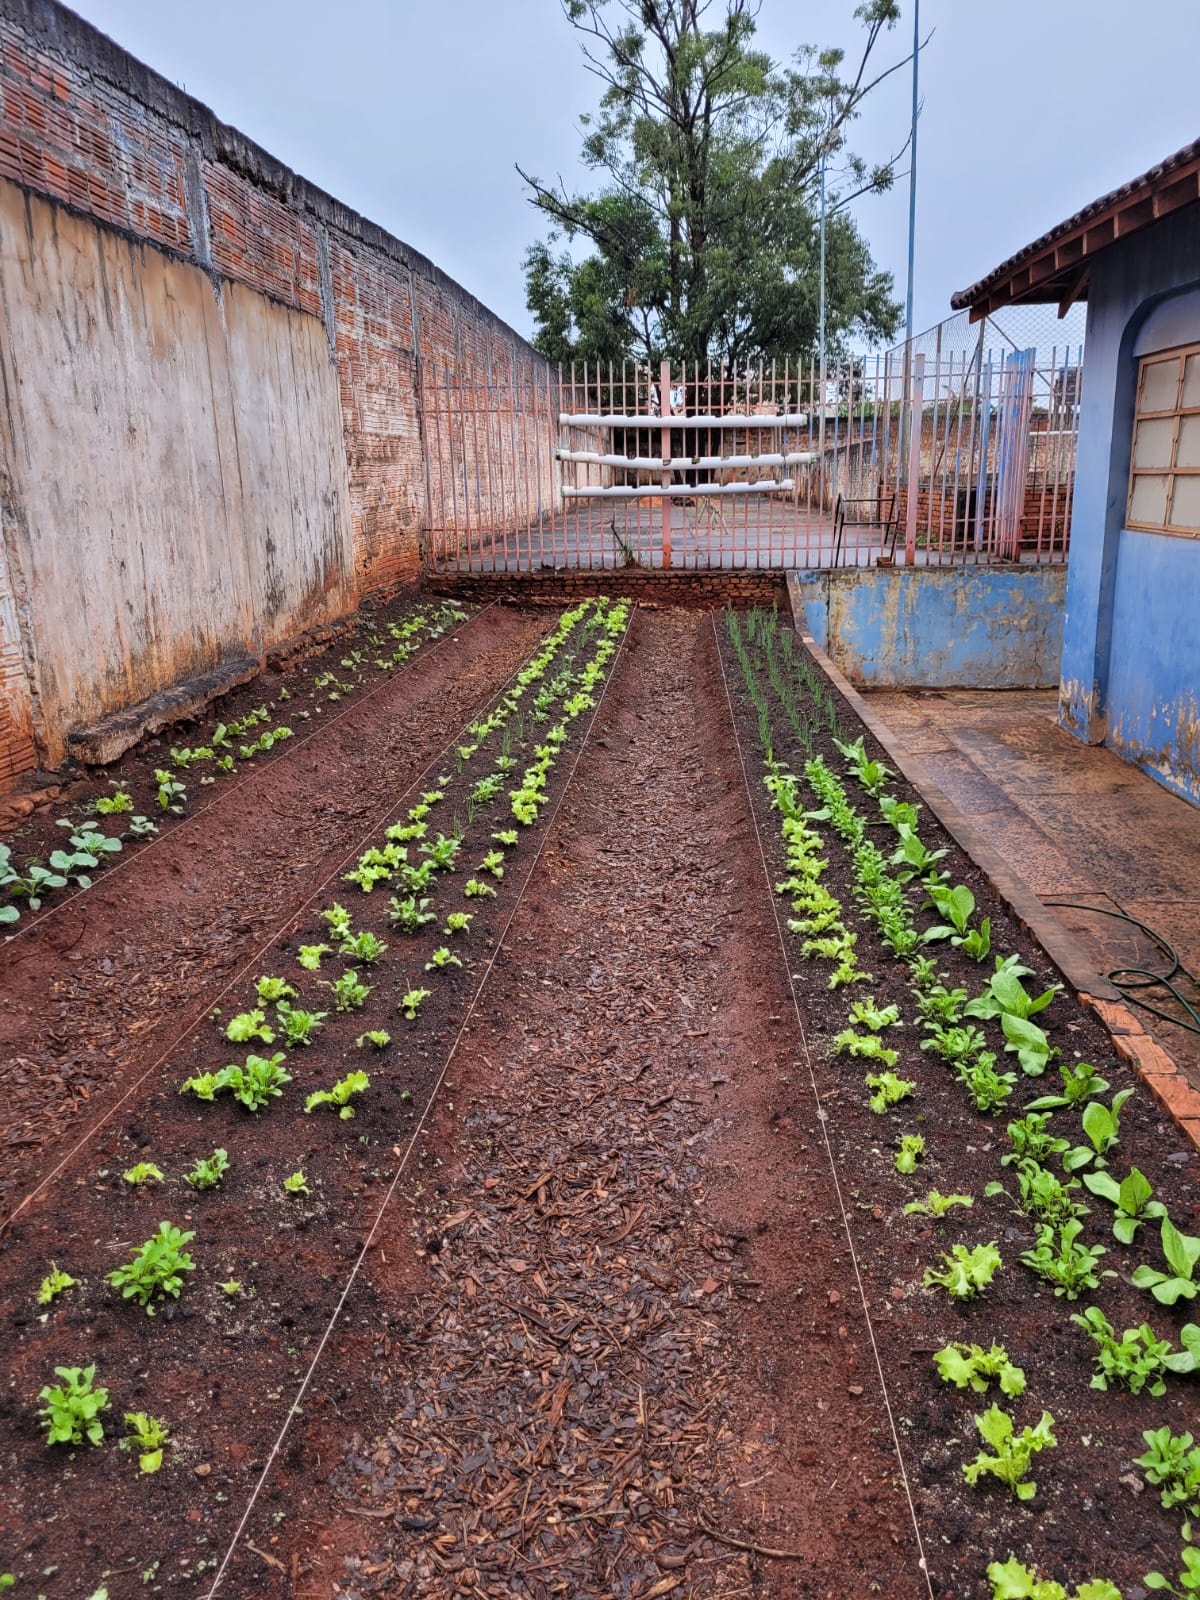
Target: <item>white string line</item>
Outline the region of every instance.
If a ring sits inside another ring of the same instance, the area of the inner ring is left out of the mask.
[[[369,841],[393,815],[397,815],[411,795],[423,786],[431,772],[445,762],[457,746],[452,742],[440,750],[415,779],[397,802],[391,802],[306,899],[288,913],[216,995],[202,1003],[190,1020],[161,1054],[130,1086],[126,1091],[79,1139],[57,1164],[0,1224],[0,1237],[68,1164],[113,1118],[236,985],[260,962],[264,954],[325,890],[342,869],[363,850]],[[476,715],[476,721],[500,701],[525,664],[527,656]],[[541,637],[547,638],[552,629]]]
[[[256,762],[245,763],[248,769],[232,786],[218,786],[208,800],[196,810],[190,812],[165,834],[159,831],[147,844],[123,857],[89,885],[77,887],[71,894],[49,906],[0,942],[0,951],[5,950],[23,936],[43,927],[50,919],[93,889],[107,885],[126,867],[139,862],[156,846],[177,837],[216,805],[228,799],[244,787],[292,756],[313,739],[359,709],[384,690],[401,680],[397,672],[391,672],[380,683],[327,719],[321,721],[295,741],[289,740],[280,760],[264,764]],[[442,646],[454,640],[466,627],[499,602],[491,601],[452,632],[441,636],[422,652],[418,651],[413,661],[430,662]]]
[[[745,758],[738,735],[731,694],[722,656],[715,612],[712,619],[714,642],[729,712],[734,744],[738,753],[750,814],[776,928],[783,954],[805,1062],[834,1190],[839,1206],[898,1464],[919,1554],[919,1568],[924,1577],[930,1600],[934,1600],[934,1591],[884,1371],[876,1339],[849,1218],[844,1202],[827,1124],[827,1114],[822,1106],[813,1063],[779,909],[756,812]]]
[[[208,1592],[204,1600],[213,1600],[268,1478],[359,1273],[443,1085],[463,1037],[487,985],[510,928],[544,852],[554,826],[622,658],[622,654],[632,626],[632,613],[602,690],[557,799],[547,819],[533,858],[438,1076],[371,1225],[293,1401]]]

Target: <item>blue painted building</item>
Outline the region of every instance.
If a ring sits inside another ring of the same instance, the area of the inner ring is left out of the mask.
[[[1199,140],[1050,231],[951,301],[976,319],[1005,305],[1039,302],[1067,306],[1085,297],[1088,307],[1060,680],[1059,721],[1083,741],[1106,744],[1172,789],[1200,805],[1200,144]]]

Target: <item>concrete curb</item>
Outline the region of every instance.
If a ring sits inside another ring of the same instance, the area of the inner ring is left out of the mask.
[[[1192,1087],[1171,1056],[1150,1037],[1111,983],[1095,970],[1087,954],[1025,882],[929,777],[918,758],[914,757],[806,632],[803,620],[793,611],[793,621],[802,641],[823,673],[856,713],[900,773],[921,792],[922,798],[947,832],[970,857],[1025,930],[1039,943],[1084,1007],[1094,1011],[1109,1033],[1117,1055],[1129,1064],[1194,1147],[1200,1152],[1200,1092]]]

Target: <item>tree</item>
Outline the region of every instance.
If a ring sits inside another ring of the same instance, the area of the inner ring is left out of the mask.
[[[897,0],[864,0],[854,13],[865,29],[861,54],[852,73],[841,50],[801,47],[790,66],[780,66],[754,47],[759,0],[720,0],[724,14],[709,27],[715,0],[561,0],[565,14],[582,37],[585,62],[605,86],[596,115],[584,117],[583,163],[599,177],[596,193],[575,194],[519,170],[535,205],[552,223],[549,238],[531,246],[525,257],[527,303],[536,323],[535,345],[551,360],[726,361],[733,365],[809,354],[818,340],[818,187],[823,159],[827,182],[826,319],[828,348],[836,354],[851,332],[873,341],[895,335],[900,315],[889,274],[879,271],[845,207],[859,193],[888,188],[902,154],[872,168],[846,146],[848,130],[866,96],[903,61],[870,75],[876,48],[899,15]],[[585,256],[555,247],[562,237],[592,246]]]

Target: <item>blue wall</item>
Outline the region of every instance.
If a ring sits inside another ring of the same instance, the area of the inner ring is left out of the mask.
[[[1107,744],[1177,792],[1200,804],[1200,540],[1124,529],[1138,356],[1200,340],[1200,206],[1191,206],[1098,254],[1090,266],[1088,319],[1060,683],[1060,722],[1084,741]]]
[[[879,688],[993,688],[1048,687],[1057,683],[1061,646],[1065,571],[1060,565],[1023,567],[855,568],[801,572],[788,580],[803,609],[808,632],[853,684]]]

